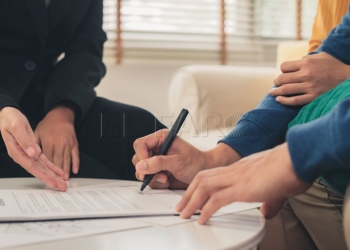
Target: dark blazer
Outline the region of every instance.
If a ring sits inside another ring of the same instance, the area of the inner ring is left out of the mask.
[[[46,113],[61,101],[68,100],[76,104],[81,117],[85,116],[96,97],[94,88],[105,74],[105,67],[102,62],[103,44],[106,40],[106,35],[102,28],[103,16],[103,0],[51,0],[51,4],[47,8],[44,0],[0,0],[0,107],[11,106],[19,108],[19,103],[39,72],[47,74],[47,81],[40,83],[43,90],[43,106]],[[64,58],[58,62],[58,57],[64,52]]]

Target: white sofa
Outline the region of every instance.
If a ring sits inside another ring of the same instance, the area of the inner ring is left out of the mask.
[[[196,146],[202,149],[208,149],[216,145],[217,141],[229,132],[242,114],[252,109],[256,106],[272,85],[277,72],[276,68],[248,67],[222,66],[193,66],[181,67],[174,76],[169,88],[168,100],[170,112],[178,114],[182,108],[189,109],[191,120],[187,119],[188,125],[187,133],[182,133],[181,136]]]
[[[254,108],[273,85],[273,81],[279,72],[280,62],[299,59],[307,54],[308,42],[303,41],[299,42],[288,42],[282,43],[278,46],[277,57],[277,67],[250,67],[194,65],[181,68],[175,73],[170,85],[168,95],[168,103],[170,112],[177,115],[183,107],[189,110],[192,120],[187,120],[187,133],[181,133],[181,136],[197,147],[204,150],[214,147],[217,141],[229,132],[234,126],[242,114]]]

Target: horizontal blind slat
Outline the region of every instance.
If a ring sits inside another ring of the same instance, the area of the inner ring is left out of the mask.
[[[121,9],[123,60],[136,60],[138,57],[143,60],[171,60],[220,62],[220,0],[121,0]],[[245,63],[272,63],[275,58],[277,42],[282,39],[293,39],[295,35],[295,0],[225,0],[225,26],[228,63],[235,63],[240,60]],[[117,5],[116,0],[104,0],[104,8],[103,27],[107,33],[108,40],[105,44],[104,57],[110,61],[116,54],[116,13]],[[316,7],[316,0],[304,0],[303,7],[302,33],[305,38],[309,35]]]

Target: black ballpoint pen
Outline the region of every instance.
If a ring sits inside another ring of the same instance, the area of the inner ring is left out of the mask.
[[[166,155],[167,152],[176,136],[186,118],[189,112],[185,109],[182,109],[182,110],[179,115],[171,129],[168,135],[164,141],[157,155]],[[150,183],[154,176],[154,174],[149,174],[151,175],[146,175],[143,181],[140,191],[142,192],[149,183]]]

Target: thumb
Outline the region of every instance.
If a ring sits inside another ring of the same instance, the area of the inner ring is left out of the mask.
[[[40,156],[41,152],[40,148],[36,143],[34,134],[32,130],[27,123],[22,125],[16,126],[11,133],[19,145],[26,154],[31,157],[35,159],[36,159]]]
[[[280,210],[283,206],[287,198],[281,198],[281,199],[273,201],[270,201],[264,202],[260,208],[260,212],[263,214],[266,219],[272,219]]]

